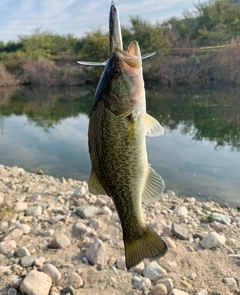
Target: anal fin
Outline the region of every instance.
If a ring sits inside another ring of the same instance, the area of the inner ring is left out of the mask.
[[[151,116],[147,114],[146,113],[145,120],[146,136],[152,137],[159,136],[164,134],[164,129],[156,119]]]
[[[148,170],[148,174],[145,185],[144,190],[142,196],[142,201],[146,202],[150,202],[157,198],[161,197],[165,187],[165,184],[163,180],[159,174],[153,169],[149,166]]]
[[[106,193],[99,181],[96,175],[92,169],[90,176],[90,178],[88,184],[89,191],[91,194],[98,195],[106,195]]]

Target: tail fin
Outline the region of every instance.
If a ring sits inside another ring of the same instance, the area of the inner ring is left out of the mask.
[[[126,265],[127,269],[140,263],[142,259],[147,258],[159,258],[163,256],[167,253],[167,246],[166,244],[160,236],[152,229],[147,225],[146,226],[146,230],[142,236],[138,239],[133,241],[127,241],[127,239],[124,240],[125,247],[125,251]]]

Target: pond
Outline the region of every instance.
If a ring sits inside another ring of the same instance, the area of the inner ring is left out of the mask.
[[[177,194],[209,199],[236,207],[240,205],[240,89],[232,88],[206,88],[198,89],[180,88],[173,90],[162,90],[156,85],[146,85],[148,113],[160,121],[165,130],[165,136],[151,138],[147,138],[147,143],[149,162],[152,166],[165,180],[166,189],[174,190]],[[87,181],[91,170],[88,149],[88,119],[96,86],[89,86],[58,88],[0,88],[0,163],[9,166],[19,166],[30,172],[36,172],[41,169],[46,173],[58,177],[72,178]]]

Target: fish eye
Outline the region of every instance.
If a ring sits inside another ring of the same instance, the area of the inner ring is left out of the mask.
[[[114,67],[112,68],[112,72],[115,76],[119,76],[119,75],[121,72],[119,68],[118,67]]]

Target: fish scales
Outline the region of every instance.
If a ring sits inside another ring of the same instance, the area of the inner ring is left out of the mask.
[[[129,142],[128,133],[128,119],[124,118],[120,118],[104,107],[103,101],[92,114],[89,127],[89,137],[95,139],[89,143],[89,147],[93,165],[93,169],[102,186],[106,192],[113,200],[122,224],[129,230],[139,224],[139,230],[141,231],[145,221],[141,217],[141,196],[143,187],[138,184],[144,182],[146,176],[142,173],[147,165],[145,137],[134,136]],[[144,129],[143,122],[139,121],[136,128]],[[131,235],[134,239],[134,234],[126,232],[126,235]]]

